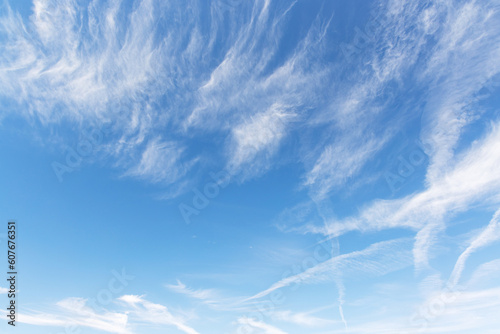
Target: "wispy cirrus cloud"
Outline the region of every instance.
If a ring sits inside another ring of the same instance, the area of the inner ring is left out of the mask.
[[[31,325],[42,326],[62,327],[73,330],[74,328],[83,327],[90,329],[119,334],[130,334],[137,333],[140,326],[166,326],[166,328],[176,328],[183,333],[192,334],[197,334],[198,332],[187,324],[187,318],[183,315],[175,315],[164,305],[153,303],[147,300],[143,296],[129,295],[124,295],[105,307],[95,308],[87,299],[81,298],[67,298],[58,302],[50,311],[31,311],[23,312],[19,318],[20,322]]]
[[[500,66],[496,60],[500,55],[500,37],[497,32],[500,27],[500,14],[492,2],[482,3],[475,1],[461,3],[456,9],[451,9],[447,3],[433,6],[438,11],[444,11],[446,15],[438,33],[439,41],[430,54],[423,70],[419,76],[419,81],[429,83],[428,101],[422,119],[422,140],[430,145],[429,151],[431,162],[427,172],[427,181],[431,183],[446,175],[452,165],[458,142],[469,124],[481,116],[481,108],[469,106],[475,95],[493,76],[500,72]],[[436,21],[444,14],[434,13]],[[469,65],[464,67],[464,62]]]
[[[118,300],[133,308],[129,312],[131,319],[132,319],[141,323],[147,323],[157,325],[165,325],[172,326],[185,333],[190,334],[197,334],[200,333],[186,324],[186,320],[182,317],[173,315],[166,306],[159,304],[153,303],[145,299],[141,296],[131,295],[126,295],[118,298]]]
[[[409,228],[418,231],[414,253],[416,263],[422,264],[426,263],[428,251],[438,231],[443,231],[445,218],[468,209],[472,204],[481,203],[486,204],[495,200],[500,184],[499,174],[494,171],[500,162],[499,148],[500,136],[500,125],[496,124],[491,127],[489,134],[480,141],[476,142],[465,152],[458,156],[447,176],[437,181],[424,191],[397,200],[379,200],[362,210],[359,215],[339,220],[328,221],[325,227],[317,226],[311,226],[310,231],[324,233],[331,236],[338,236],[353,230],[368,231],[374,231],[399,227]]]
[[[308,173],[304,185],[309,187],[314,188],[313,196],[319,199],[323,198],[337,187],[342,188],[349,179],[357,175],[366,162],[371,158],[387,143],[388,137],[376,138],[372,136],[364,139],[353,141],[351,137],[343,138],[325,148],[316,162],[313,168]]]
[[[250,318],[243,317],[238,319],[238,323],[241,325],[245,325],[250,327],[256,329],[260,330],[263,334],[287,334],[287,333],[276,327],[266,323],[262,321],[255,320]]]
[[[154,138],[147,143],[139,162],[134,166],[130,167],[125,173],[126,176],[133,176],[145,179],[155,183],[171,184],[183,177],[192,165],[192,162],[182,162],[182,155],[184,150],[178,143],[172,142],[165,142],[158,138]]]
[[[396,239],[392,240],[376,243],[363,250],[339,255],[318,264],[298,274],[287,277],[273,284],[267,289],[256,294],[246,299],[245,301],[259,299],[268,295],[272,292],[278,289],[297,284],[311,284],[323,281],[333,281],[338,273],[342,272],[343,276],[353,273],[363,273],[367,275],[381,275],[404,268],[411,265],[411,253],[409,247],[410,243],[408,239]],[[393,249],[398,249],[399,253],[394,255]]]
[[[121,312],[115,312],[106,310],[98,311],[89,306],[86,299],[80,298],[67,298],[57,303],[57,310],[54,312],[27,312],[22,314],[19,318],[20,322],[32,325],[41,326],[51,326],[71,328],[78,327],[85,327],[91,329],[98,330],[110,333],[125,334],[129,334],[133,333],[128,326],[128,314]]]
[[[242,124],[234,128],[232,131],[235,143],[235,147],[231,153],[231,159],[229,163],[229,168],[233,173],[242,168],[245,163],[253,163],[256,170],[260,170],[265,169],[272,165],[271,159],[284,135],[287,128],[287,123],[290,123],[296,115],[293,111],[289,111],[287,107],[278,104],[274,104],[266,111],[252,116],[248,123]],[[261,160],[262,166],[254,165],[258,155],[265,155]]]
[[[482,264],[477,267],[472,274],[470,279],[467,284],[467,285],[475,288],[493,284],[497,282],[500,275],[500,259],[496,259]]]
[[[130,318],[141,323],[146,323],[160,325],[167,325],[172,326],[185,333],[190,334],[198,334],[197,331],[186,324],[186,320],[182,317],[173,315],[166,306],[159,304],[153,303],[145,299],[141,296],[131,295],[126,295],[117,299],[127,305],[133,307],[130,311]]]
[[[70,122],[77,127],[113,120],[112,134],[102,149],[122,175],[172,187],[164,198],[176,197],[212,163],[246,180],[290,162],[300,164],[299,179],[292,181],[306,189],[315,204],[342,196],[364,182],[371,182],[381,175],[379,162],[396,143],[395,134],[406,130],[423,141],[429,160],[423,186],[401,197],[382,199],[373,191],[355,203],[336,202],[337,206],[353,207],[354,214],[324,212],[322,208],[300,205],[282,216],[282,221],[299,220],[289,231],[319,233],[331,239],[356,231],[367,233],[403,228],[415,233],[414,240],[373,241],[367,248],[336,256],[301,273],[271,283],[269,287],[236,306],[235,298],[220,298],[214,289],[193,289],[182,283],[167,285],[169,289],[228,313],[244,310],[273,291],[297,284],[334,282],[338,290],[338,304],[343,322],[334,324],[345,328],[344,310],[349,308],[347,276],[360,272],[368,278],[410,266],[412,256],[416,269],[428,269],[451,219],[475,206],[488,211],[500,204],[499,152],[500,128],[496,114],[485,115],[475,96],[500,70],[500,16],[496,1],[444,1],[412,2],[387,1],[372,4],[383,14],[378,31],[347,62],[338,49],[346,17],[337,17],[326,2],[312,2],[305,12],[304,2],[254,1],[118,1],[63,2],[34,0],[30,18],[20,16],[4,1],[0,18],[0,104],[5,104],[1,117],[13,112],[42,126]],[[34,324],[62,326],[73,316],[81,326],[123,334],[136,324],[172,327],[186,333],[197,333],[183,316],[178,316],[164,305],[153,303],[143,297],[130,295],[119,299],[126,309],[94,315],[82,299],[69,299],[59,303],[60,314],[30,313],[23,319]],[[497,214],[457,260],[450,281],[458,283],[469,255],[496,239]],[[480,289],[466,293],[462,302],[449,308],[449,313],[465,317],[468,302],[479,320],[482,307],[491,315],[490,306],[498,306]],[[275,312],[273,320],[304,326],[330,323],[303,310]],[[390,332],[386,321],[361,324],[350,321],[349,331],[363,333]],[[442,284],[441,275],[433,272],[416,285],[429,296]],[[251,327],[269,333],[285,333],[267,321],[252,321]],[[480,265],[475,277],[488,276],[497,269],[497,262]],[[436,324],[430,332],[461,330],[447,320]],[[468,330],[479,322],[461,320]],[[480,120],[481,130],[471,129]]]
[[[448,158],[462,128],[474,119],[474,113],[460,111],[468,97],[499,70],[495,62],[498,54],[496,9],[490,5],[480,6],[472,0],[457,7],[435,3],[429,5],[388,3],[380,5],[385,13],[379,35],[351,60],[364,61],[368,67],[346,66],[342,57],[327,64],[322,61],[329,44],[329,31],[336,18],[331,12],[318,13],[304,24],[307,29],[293,39],[294,47],[285,52],[277,41],[283,38],[298,5],[296,1],[286,5],[267,1],[226,5],[215,1],[210,3],[208,15],[201,12],[195,2],[186,6],[186,15],[173,3],[161,3],[150,0],[136,1],[132,10],[121,1],[106,3],[97,0],[84,7],[73,1],[64,3],[34,1],[33,14],[27,22],[7,5],[1,20],[2,33],[11,42],[3,47],[0,76],[5,96],[16,97],[20,104],[27,103],[30,111],[26,117],[38,117],[46,122],[58,122],[65,118],[91,123],[112,119],[118,120],[110,149],[124,166],[136,165],[127,175],[145,178],[152,182],[164,182],[167,176],[162,174],[167,158],[147,166],[138,160],[151,153],[153,144],[143,145],[144,141],[180,142],[198,137],[192,132],[211,133],[226,137],[222,148],[226,155],[223,165],[243,171],[242,175],[259,175],[271,167],[287,135],[297,136],[302,147],[295,158],[305,163],[304,183],[314,195],[324,196],[345,186],[389,143],[397,128],[405,124],[406,111],[390,114],[395,95],[407,88],[402,78],[410,76],[412,70],[419,69],[417,78],[411,78],[430,102],[424,111],[423,140],[432,144],[430,178]],[[193,160],[206,158],[201,151],[168,164],[174,176]],[[460,72],[460,63],[449,57],[459,53],[474,65]],[[236,8],[248,15],[234,18],[223,14]],[[375,127],[389,118],[394,123],[382,132]],[[312,133],[321,134],[319,148],[311,143]],[[202,22],[206,19],[211,29],[202,29]],[[351,74],[341,80],[336,72]],[[221,140],[205,143],[220,147]],[[184,182],[181,176],[168,181]],[[430,56],[421,57],[431,46]],[[165,151],[160,154],[166,156],[173,152]]]
[[[245,175],[260,175],[270,167],[281,143],[293,126],[298,110],[302,110],[302,118],[319,102],[313,91],[321,89],[328,70],[326,66],[311,66],[308,58],[322,52],[326,40],[325,36],[332,19],[331,15],[325,18],[319,13],[306,23],[306,30],[294,38],[295,47],[283,54],[281,46],[273,42],[285,36],[298,1],[283,6],[267,1],[226,5],[217,0],[207,4],[209,11],[201,11],[196,1],[183,6],[150,0],[137,0],[132,7],[121,1],[106,2],[94,0],[86,7],[72,0],[61,4],[54,1],[33,1],[33,13],[28,20],[15,12],[5,3],[6,13],[0,17],[1,34],[10,42],[1,46],[0,82],[4,88],[2,97],[16,100],[18,112],[30,119],[40,119],[43,124],[57,124],[67,120],[80,124],[93,124],[114,119],[113,134],[107,142],[107,152],[126,175],[142,178],[154,183],[183,181],[181,176],[167,180],[165,168],[170,168],[168,174],[175,175],[192,161],[208,159],[204,152],[192,152],[183,159],[167,161],[171,151],[158,152],[158,159],[148,159],[157,143],[196,141],[208,133],[228,139],[204,141],[226,153],[224,165]],[[224,14],[239,9],[247,15],[229,16]],[[206,23],[211,29],[204,29]],[[182,149],[180,144],[175,151]]]
[[[188,287],[178,279],[177,284],[167,284],[166,287],[171,290],[177,293],[183,294],[195,299],[201,300],[205,302],[211,303],[217,297],[217,293],[212,289],[199,289],[195,290]]]
[[[115,1],[106,5],[93,1],[87,9],[80,7],[74,0],[63,3],[34,0],[33,5],[33,13],[28,24],[6,4],[6,14],[1,17],[2,33],[16,43],[3,44],[2,71],[0,77],[6,95],[10,97],[18,96],[21,101],[27,103],[32,114],[46,122],[58,122],[63,116],[81,120],[85,118],[104,117],[105,107],[110,100],[119,100],[129,94],[133,95],[145,89],[149,77],[151,73],[156,51],[149,38],[145,38],[152,26],[151,13],[153,9],[152,1],[142,1],[136,11],[130,15],[130,28],[121,37],[117,24],[120,6],[120,1]],[[82,12],[88,13],[88,21],[83,21]],[[98,6],[104,10],[100,13],[94,9]],[[57,108],[57,104],[65,107]],[[139,65],[138,59],[143,60]]]
[[[480,234],[473,239],[465,250],[459,257],[455,265],[452,273],[448,282],[452,285],[456,285],[459,281],[467,260],[469,256],[477,250],[490,244],[496,241],[500,240],[500,210],[495,213],[493,217],[489,223],[480,233]]]
[[[288,310],[286,311],[275,311],[272,316],[273,319],[298,325],[308,327],[322,327],[336,323],[338,322],[336,321],[322,318],[315,316],[311,314],[313,312],[293,312]]]

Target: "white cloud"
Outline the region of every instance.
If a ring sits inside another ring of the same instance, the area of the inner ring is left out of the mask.
[[[500,303],[498,296],[500,292],[498,288],[490,289],[457,292],[457,294],[448,294],[444,295],[439,291],[427,299],[421,306],[417,308],[415,313],[406,315],[389,314],[382,317],[378,312],[379,306],[375,307],[373,314],[365,314],[359,317],[358,321],[350,326],[349,333],[358,334],[398,334],[403,333],[407,334],[420,333],[443,333],[466,334],[473,332],[490,333],[495,333],[499,324],[499,320],[495,315]],[[407,304],[392,304],[395,311],[401,309],[412,310]],[[345,333],[345,329],[330,329],[327,333]]]
[[[272,317],[273,319],[286,322],[291,323],[302,326],[311,327],[321,327],[336,323],[335,321],[331,320],[325,319],[311,315],[310,312],[294,312],[287,310],[289,311],[277,311],[273,312]]]
[[[72,328],[81,326],[116,334],[128,334],[132,333],[128,327],[128,317],[126,313],[111,312],[106,310],[98,311],[89,306],[86,299],[78,298],[68,298],[57,303],[59,310],[57,313],[24,313],[19,316],[19,321],[23,323],[40,326],[54,326]]]
[[[186,320],[182,317],[173,315],[164,305],[152,303],[153,302],[148,301],[141,296],[131,295],[124,295],[118,299],[128,305],[134,307],[129,312],[130,318],[141,322],[160,325],[170,325],[187,334],[198,334],[200,333],[186,324]]]
[[[444,219],[457,213],[465,211],[472,205],[478,203],[485,205],[496,199],[500,188],[500,176],[496,171],[500,161],[500,126],[496,123],[485,138],[476,142],[465,152],[459,156],[446,176],[438,180],[424,191],[397,200],[379,200],[362,210],[359,215],[341,220],[330,220],[325,227],[310,227],[310,231],[321,232],[331,236],[338,236],[353,230],[372,231],[398,227],[403,227],[418,230],[414,252],[415,260],[418,265],[424,265],[427,260],[427,253],[440,230],[444,229]]]
[[[310,207],[298,207],[289,214],[306,225],[293,230],[318,232],[333,238],[355,230],[364,232],[403,227],[417,232],[412,255],[417,268],[425,267],[450,218],[475,206],[497,206],[500,202],[500,124],[493,124],[484,137],[468,145],[460,145],[468,126],[483,115],[474,103],[475,95],[500,69],[500,21],[496,3],[475,1],[426,3],[391,1],[382,5],[385,19],[380,31],[347,63],[332,56],[327,33],[333,18],[318,14],[301,36],[288,36],[288,20],[298,3],[283,4],[266,0],[237,4],[245,15],[227,15],[227,6],[217,1],[211,2],[207,20],[199,20],[201,10],[191,3],[179,7],[173,3],[148,0],[134,1],[133,12],[124,12],[122,1],[91,1],[86,9],[73,0],[64,2],[35,0],[31,18],[27,21],[7,7],[0,17],[0,35],[9,42],[0,45],[0,82],[3,98],[14,99],[21,107],[14,109],[30,119],[39,119],[45,124],[68,119],[76,123],[93,123],[114,119],[116,138],[112,138],[108,150],[123,174],[166,185],[179,184],[181,189],[194,163],[203,159],[204,151],[189,159],[188,143],[203,138],[203,147],[212,145],[227,153],[227,160],[217,163],[243,175],[258,175],[274,166],[287,137],[296,136],[299,148],[290,158],[304,163],[304,183],[315,201],[344,188],[350,180],[363,178],[362,171],[388,145],[396,130],[415,120],[421,103],[411,104],[406,111],[394,111],[393,104],[414,89],[423,97],[422,137],[430,158],[425,189],[399,199],[376,200],[351,217],[335,219],[328,215],[324,227]],[[78,325],[125,334],[131,319],[141,323],[172,326],[186,333],[197,333],[182,316],[173,315],[165,306],[147,301],[144,297],[130,295],[119,298],[131,310],[96,314],[83,299],[71,298],[58,303],[62,314],[27,314],[23,320],[33,324],[62,326],[76,318]],[[337,272],[381,275],[407,266],[410,260],[409,240],[375,243],[366,249],[334,257],[299,274],[278,281],[248,300],[262,298],[272,291],[295,284],[336,281],[342,318],[345,288]],[[460,303],[447,309],[468,329],[481,317],[480,307],[499,306],[479,291],[464,294]],[[498,238],[498,211],[488,227],[478,235],[457,260],[450,282],[458,283],[469,254]],[[179,281],[167,288],[209,304],[220,303],[213,289],[192,289]],[[308,313],[276,312],[277,319],[308,326],[322,321]],[[419,286],[430,296],[441,282],[440,275],[428,276]],[[351,332],[386,332],[380,321],[371,326],[351,327]],[[497,261],[480,266],[474,277],[478,279],[497,269]],[[267,333],[285,333],[269,324],[253,321],[250,325]],[[437,322],[430,332],[459,330],[458,324]],[[297,46],[285,53],[279,41],[286,37]],[[471,303],[475,319],[464,321],[467,307],[462,303]],[[322,64],[324,55],[333,62]],[[118,104],[126,107],[120,109],[109,106]]]
[[[459,281],[462,273],[465,267],[465,263],[470,255],[477,250],[490,244],[500,239],[500,210],[498,210],[493,217],[487,226],[483,229],[479,235],[474,238],[466,249],[459,257],[455,264],[454,268],[449,280],[450,285],[455,286]]]
[[[241,325],[249,326],[260,330],[262,334],[287,334],[287,333],[278,328],[261,321],[259,321],[249,318],[243,317],[238,319],[238,323]]]
[[[316,188],[313,197],[322,198],[330,191],[345,184],[347,180],[357,175],[366,162],[376,154],[387,142],[388,136],[381,138],[375,138],[371,136],[365,139],[360,139],[353,140],[353,137],[348,136],[331,145],[327,146],[316,161],[314,166],[308,173],[306,177],[305,185]]]
[[[473,273],[470,279],[467,284],[468,286],[473,287],[483,287],[487,284],[493,284],[495,287],[500,279],[500,258],[492,261],[484,263],[478,266],[478,267]]]
[[[311,66],[309,58],[322,52],[331,17],[326,21],[319,14],[303,36],[297,36],[297,46],[288,52],[282,63],[275,61],[281,51],[276,41],[284,36],[297,1],[275,9],[267,0],[249,4],[229,5],[215,1],[210,4],[210,28],[207,32],[199,8],[192,4],[185,6],[150,0],[134,0],[133,11],[127,13],[121,1],[103,2],[96,0],[84,8],[72,0],[61,4],[56,1],[37,1],[33,5],[34,14],[26,22],[6,5],[7,12],[0,17],[0,34],[10,42],[1,47],[0,79],[5,97],[17,99],[18,111],[28,118],[39,118],[44,125],[69,120],[84,125],[114,120],[113,135],[109,138],[108,151],[119,168],[132,168],[129,174],[155,182],[183,182],[174,176],[187,165],[184,161],[170,161],[178,165],[166,173],[163,168],[171,163],[165,159],[137,162],[145,156],[151,156],[155,141],[174,142],[208,133],[229,137],[223,144],[229,157],[222,164],[241,171],[243,175],[258,175],[273,165],[272,157],[290,127],[298,109],[304,114],[320,103],[316,91],[326,89],[323,82],[329,70],[324,66]],[[236,7],[249,15],[226,15],[227,11],[233,12]],[[195,159],[205,158],[201,152]],[[169,139],[162,139],[167,131]],[[175,157],[178,151],[168,153]],[[143,142],[153,142],[145,147]]]
[[[111,311],[101,305],[95,306],[88,302],[88,300],[81,298],[69,298],[62,300],[56,304],[57,308],[55,311],[45,312],[30,312],[22,313],[19,317],[20,322],[37,326],[49,326],[71,328],[85,327],[111,333],[122,334],[129,334],[136,333],[136,328],[146,325],[165,325],[169,327],[174,327],[183,332],[189,334],[200,334],[188,325],[184,316],[172,314],[165,306],[150,302],[142,296],[130,295],[126,295],[117,299],[125,308],[121,311]],[[116,306],[116,302],[109,306]]]
[[[427,182],[432,183],[445,176],[448,172],[454,158],[454,152],[457,148],[457,143],[463,132],[465,127],[480,116],[480,110],[476,107],[469,107],[476,93],[482,88],[487,81],[500,71],[500,65],[497,60],[500,56],[500,37],[497,32],[500,28],[499,12],[492,2],[469,1],[459,5],[453,10],[445,6],[435,6],[446,11],[445,20],[442,25],[442,31],[438,36],[438,43],[431,53],[425,69],[420,75],[421,80],[426,80],[429,85],[429,95],[427,105],[422,120],[422,138],[424,142],[429,144],[431,148],[428,152],[432,160],[427,173]]]
[[[124,174],[128,176],[134,176],[148,180],[155,183],[161,183],[168,184],[173,183],[183,176],[189,170],[190,164],[184,164],[181,160],[182,154],[184,150],[180,147],[178,143],[161,141],[159,138],[154,138],[147,143],[146,147],[142,153],[139,163],[129,169]]]
[[[234,173],[244,164],[253,161],[262,151],[266,155],[267,161],[275,152],[280,142],[284,136],[288,123],[292,121],[295,115],[292,111],[289,111],[287,106],[277,104],[273,104],[267,111],[251,116],[250,120],[232,129],[235,147],[231,155],[231,159],[229,163],[229,169]],[[266,163],[270,166],[270,161]]]
[[[490,332],[493,333],[493,329],[498,326],[499,322],[494,315],[496,310],[500,305],[500,288],[494,288],[492,289],[470,291],[454,291],[443,295],[440,291],[435,295],[428,298],[418,316],[413,318],[414,325],[419,325],[414,328],[413,332],[418,332],[420,326],[424,326],[425,333],[470,333],[470,331],[480,331],[486,333]]]
[[[178,279],[177,284],[173,285],[166,285],[166,287],[173,291],[177,293],[184,294],[192,298],[197,299],[208,302],[213,302],[214,299],[217,298],[217,293],[212,289],[199,289],[195,290],[188,287],[180,281]]]
[[[30,25],[26,25],[19,16],[8,9],[7,14],[0,18],[3,33],[15,41],[3,50],[5,54],[0,72],[0,80],[8,96],[19,96],[43,122],[57,122],[63,117],[80,120],[84,118],[109,117],[103,113],[107,103],[114,99],[119,100],[132,96],[145,88],[148,80],[151,76],[154,56],[157,51],[152,44],[150,32],[153,22],[151,14],[153,8],[150,1],[142,1],[130,18],[130,22],[123,45],[118,45],[119,29],[115,24],[120,4],[116,1],[103,8],[101,12],[93,11],[96,1],[89,6],[88,21],[79,20],[82,8],[74,1],[64,2],[34,0]],[[89,30],[90,38],[82,32]]]
[[[410,244],[409,239],[395,239],[395,240],[380,242],[371,245],[366,249],[336,256],[307,269],[301,273],[284,278],[273,284],[267,289],[256,294],[243,301],[248,301],[265,297],[275,290],[296,284],[311,284],[320,282],[334,280],[341,272],[343,277],[347,276],[354,273],[358,274],[362,273],[366,275],[383,275],[387,273],[399,270],[411,264],[411,253],[409,247]],[[397,249],[397,254],[393,251]]]

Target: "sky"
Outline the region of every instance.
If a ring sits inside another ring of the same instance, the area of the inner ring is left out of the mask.
[[[473,1],[183,0],[32,0],[1,0],[0,7],[0,237],[2,277],[7,277],[7,221],[17,221],[17,328],[7,325],[8,281],[0,280],[0,332],[23,334],[115,333],[120,334],[171,334],[498,333],[500,301],[500,11],[499,1]]]

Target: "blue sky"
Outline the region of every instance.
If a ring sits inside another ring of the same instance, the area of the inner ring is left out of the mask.
[[[69,333],[275,334],[372,333],[498,333],[500,290],[500,134],[500,15],[498,1],[351,1],[218,0],[2,1],[0,7],[0,213],[5,226],[0,233],[1,248],[6,247],[6,223],[10,218],[18,221],[19,315],[16,329],[0,321],[2,332],[54,334]],[[0,301],[7,306],[7,282],[0,283]]]

